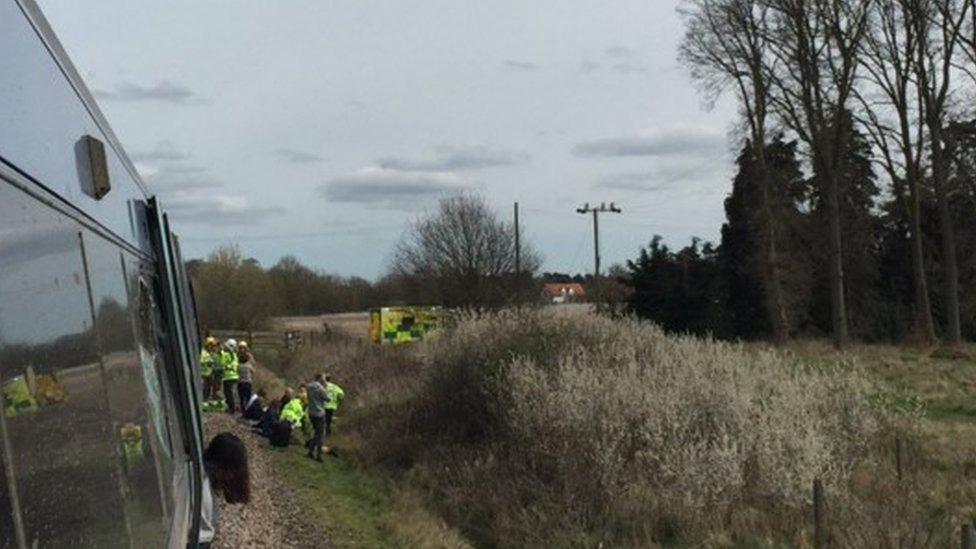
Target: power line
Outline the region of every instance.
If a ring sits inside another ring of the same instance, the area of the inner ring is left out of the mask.
[[[403,224],[391,225],[380,225],[367,227],[344,229],[339,229],[328,231],[289,234],[269,235],[238,235],[223,237],[182,237],[181,240],[185,242],[213,242],[236,241],[255,241],[297,239],[316,238],[330,236],[341,236],[360,235],[367,234],[387,229],[402,228]]]
[[[577,213],[585,215],[591,213],[593,214],[594,240],[594,278],[599,277],[600,271],[599,229],[599,214],[604,213],[622,213],[621,209],[612,202],[607,206],[605,202],[596,207],[591,207],[588,202],[582,207],[576,209]]]
[[[580,253],[587,236],[586,232],[582,232],[576,246],[573,254],[572,259],[566,272],[570,275],[575,270]]]

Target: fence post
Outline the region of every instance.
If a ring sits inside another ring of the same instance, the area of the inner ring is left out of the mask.
[[[814,480],[813,489],[814,521],[814,547],[817,549],[825,549],[827,540],[825,522],[825,507],[823,486],[822,482],[819,478]]]
[[[962,526],[961,539],[961,549],[976,549],[976,533],[972,524],[971,523],[967,523]]]
[[[897,479],[900,481],[903,479],[903,442],[900,437],[896,439],[895,451]]]

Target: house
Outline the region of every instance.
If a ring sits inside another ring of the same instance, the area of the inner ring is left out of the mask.
[[[543,298],[550,303],[557,304],[568,303],[582,301],[585,299],[585,291],[582,285],[578,283],[546,283],[543,288]]]

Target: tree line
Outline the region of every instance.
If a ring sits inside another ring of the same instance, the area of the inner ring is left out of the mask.
[[[538,299],[538,282],[535,275],[541,263],[539,255],[529,243],[516,244],[514,225],[499,219],[481,195],[460,194],[442,199],[435,210],[411,223],[397,245],[386,274],[374,282],[358,277],[342,277],[308,267],[293,256],[285,256],[270,268],[264,268],[257,259],[244,257],[237,246],[220,247],[206,258],[188,261],[187,268],[193,285],[201,329],[255,329],[272,316],[305,316],[367,310],[376,307],[399,305],[437,305],[455,308],[494,308]]]
[[[656,239],[628,266],[634,291],[632,308],[672,329],[781,342],[800,334],[829,334],[840,348],[852,338],[934,342],[939,338],[954,346],[976,335],[976,266],[971,258],[976,247],[976,120],[972,102],[976,79],[976,0],[686,0],[680,9],[687,27],[679,56],[709,101],[729,92],[737,99],[743,136],[733,188],[725,204],[727,217],[719,245],[697,242],[673,252]]]
[[[199,323],[202,330],[221,329],[259,329],[269,316],[301,316],[360,310],[381,305],[396,292],[393,281],[383,280],[373,283],[358,277],[341,277],[305,266],[295,256],[285,256],[270,268],[264,268],[256,259],[243,256],[238,247],[228,246],[217,249],[206,258],[187,261],[187,269],[193,284]]]

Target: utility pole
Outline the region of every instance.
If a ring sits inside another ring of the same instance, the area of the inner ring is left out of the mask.
[[[594,256],[595,260],[594,267],[594,278],[599,277],[600,273],[599,229],[599,213],[622,213],[621,209],[612,202],[608,206],[604,202],[597,206],[591,207],[587,202],[582,208],[577,208],[577,213],[584,214],[592,213],[593,218],[594,236]]]
[[[519,202],[514,202],[514,222],[515,244],[515,274],[517,278],[520,273],[521,261],[520,238],[519,215]]]

